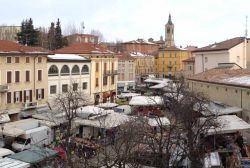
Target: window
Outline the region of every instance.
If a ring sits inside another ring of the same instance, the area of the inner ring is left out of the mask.
[[[38,70],[38,81],[42,81],[42,70]]]
[[[239,91],[235,90],[235,94],[236,93]]]
[[[51,65],[48,72],[48,76],[58,76],[59,72],[57,66],[56,65],[52,65],[52,67]]]
[[[69,67],[66,65],[64,65],[61,70],[61,72],[60,72],[62,76],[69,75],[70,73]]]
[[[80,75],[80,70],[78,66],[76,65],[74,65],[72,69],[72,75]]]
[[[176,61],[174,61],[175,66],[176,65]]]
[[[89,67],[86,65],[85,65],[82,67],[81,74],[88,74],[89,72]]]
[[[171,63],[173,62],[169,61],[169,65],[173,64]]]
[[[26,71],[26,82],[29,82],[30,80],[30,71]]]
[[[15,63],[19,63],[20,61],[20,57],[15,57]]]
[[[104,63],[104,74],[108,73],[107,72],[107,63]]]
[[[87,82],[83,82],[82,85],[82,89],[85,90],[87,89]]]
[[[78,83],[73,83],[73,91],[77,91],[78,89]]]
[[[189,70],[192,70],[192,66],[189,66]]]
[[[97,88],[99,85],[99,80],[100,79],[96,78],[95,85]]]
[[[107,85],[107,76],[106,76],[104,77],[103,78],[103,85]]]
[[[30,57],[26,57],[26,63],[30,63]]]
[[[15,71],[15,82],[18,83],[20,82],[20,71]]]
[[[44,89],[36,89],[36,100],[44,99]]]
[[[22,102],[22,91],[18,91],[14,92],[14,103],[17,103]]]
[[[50,94],[56,94],[56,85],[51,85],[50,88]]]
[[[170,59],[171,57],[171,52],[169,55]]]
[[[209,62],[208,61],[208,58],[206,56],[205,58],[205,63]]]
[[[7,63],[11,63],[11,61],[12,57],[8,57],[6,58],[7,60],[6,61]]]
[[[11,92],[8,92],[7,95],[7,104],[10,104],[11,102]]]
[[[175,57],[176,59],[177,55],[175,52]]]
[[[24,102],[32,102],[32,90],[25,90],[24,93]]]
[[[7,83],[11,83],[12,81],[12,73],[13,72],[9,71],[7,73]]]
[[[207,85],[207,88],[209,88],[209,85]]]
[[[68,85],[67,84],[63,84],[62,87],[62,91],[63,93],[68,92]]]
[[[112,76],[111,79],[111,84],[112,84],[116,83],[114,82],[115,80],[115,76]]]
[[[42,57],[38,57],[38,63],[42,63]]]
[[[249,92],[247,92],[247,95],[249,95]]]
[[[113,61],[111,67],[112,71],[114,71],[114,64]]]
[[[99,63],[96,63],[96,72],[99,72]]]
[[[227,92],[227,88],[225,88],[226,93]]]

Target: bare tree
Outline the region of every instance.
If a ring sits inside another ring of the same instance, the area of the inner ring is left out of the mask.
[[[61,142],[64,146],[62,147],[65,148],[66,153],[67,157],[67,164],[69,167],[73,167],[74,162],[73,164],[74,155],[72,155],[73,149],[70,143],[70,141],[74,136],[74,130],[73,132],[74,126],[74,122],[73,122],[76,117],[77,111],[80,107],[88,105],[91,101],[90,102],[90,97],[81,92],[78,92],[80,91],[72,88],[74,87],[69,87],[68,91],[64,93],[58,94],[53,101],[53,103],[48,105],[58,111],[63,115],[65,116],[66,123],[64,125],[66,126],[63,128],[61,128],[63,133],[62,140],[61,138]]]
[[[100,42],[104,42],[105,40],[105,38],[103,34],[100,30],[94,29],[93,28],[90,32],[90,34],[97,36],[98,36],[98,41]]]

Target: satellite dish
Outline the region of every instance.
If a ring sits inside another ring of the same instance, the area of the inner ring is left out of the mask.
[[[83,33],[85,28],[84,22],[81,22],[81,26],[83,30]]]

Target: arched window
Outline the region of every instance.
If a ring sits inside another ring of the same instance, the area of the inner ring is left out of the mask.
[[[48,73],[49,76],[58,76],[59,74],[58,67],[55,65],[51,65],[53,66],[50,66]]]
[[[80,70],[78,66],[76,65],[74,65],[72,69],[72,73],[71,71],[72,75],[80,75]]]
[[[65,65],[61,68],[61,72],[60,72],[62,76],[65,76],[70,74],[70,70],[68,66],[66,65]]]
[[[85,65],[82,67],[81,74],[89,74],[89,67],[86,65]]]

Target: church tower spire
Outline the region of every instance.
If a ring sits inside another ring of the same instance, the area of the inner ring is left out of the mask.
[[[171,14],[169,14],[169,16],[167,24],[165,26],[165,44],[167,47],[176,45],[174,43],[174,25],[171,18]]]

